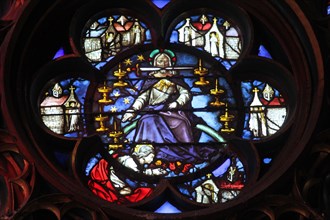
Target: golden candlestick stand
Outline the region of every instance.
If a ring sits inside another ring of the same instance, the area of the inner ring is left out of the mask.
[[[111,91],[112,89],[110,87],[106,86],[106,82],[104,82],[104,86],[98,88],[98,92],[103,94],[102,95],[103,98],[98,100],[99,103],[102,104],[106,104],[104,105],[110,104],[114,101],[110,99],[107,99],[108,95]]]
[[[216,79],[216,83],[215,88],[210,90],[210,94],[214,95],[215,97],[215,101],[210,103],[211,106],[217,107],[224,106],[225,104],[225,103],[220,101],[220,97],[224,92],[224,90],[218,88],[218,79]]]
[[[199,61],[198,68],[194,69],[194,73],[195,75],[199,75],[200,76],[198,81],[194,82],[195,85],[200,86],[208,85],[209,83],[209,81],[205,80],[205,77],[204,76],[208,74],[208,69],[203,67],[202,65],[202,61],[200,58]]]
[[[117,80],[119,81],[114,83],[114,87],[124,87],[128,85],[128,83],[123,81],[122,79],[125,77],[127,72],[121,69],[121,65],[119,62],[119,66],[117,71],[114,71],[114,76],[115,76],[119,79]]]
[[[115,150],[119,148],[121,148],[124,146],[121,144],[117,144],[120,142],[120,138],[123,134],[123,132],[118,130],[117,129],[117,124],[115,120],[114,123],[114,127],[113,131],[109,132],[108,136],[111,138],[113,138],[113,143],[111,144],[109,144],[109,150]]]
[[[226,104],[225,110],[225,114],[220,116],[220,121],[223,122],[224,122],[224,126],[225,127],[221,128],[221,132],[227,133],[231,133],[235,131],[235,129],[234,128],[230,128],[229,126],[229,122],[233,121],[234,117],[233,115],[229,115],[228,112],[228,105]]]
[[[103,132],[108,130],[108,128],[104,126],[104,121],[108,119],[108,116],[102,116],[102,114],[99,114],[101,115],[95,117],[95,121],[98,121],[100,123],[100,127],[95,130],[98,132]]]

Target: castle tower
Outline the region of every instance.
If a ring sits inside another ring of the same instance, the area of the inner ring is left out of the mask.
[[[56,83],[52,90],[53,96],[57,98],[59,98],[62,94],[63,91],[61,86],[57,83]]]
[[[134,22],[127,19],[125,16],[121,15],[116,21],[114,24],[114,27],[118,33],[122,36],[121,43],[122,46],[129,46],[133,44],[132,38],[130,30],[132,27]]]
[[[253,88],[254,96],[253,100],[250,105],[250,111],[249,128],[251,132],[252,132],[254,137],[262,137],[267,136],[267,128],[265,114],[265,109],[259,98],[258,94],[259,90],[258,88]]]
[[[238,59],[239,56],[241,51],[241,41],[239,37],[239,35],[236,29],[232,26],[230,24],[227,20],[225,23],[224,21],[225,33],[225,41],[224,45],[225,57],[227,59],[234,59],[234,60]]]
[[[204,49],[210,53],[211,53],[212,56],[224,58],[224,37],[220,30],[219,30],[217,22],[217,18],[214,17],[212,26],[209,31],[205,34],[205,45]]]
[[[181,42],[187,45],[192,46],[196,46],[196,41],[195,43],[196,38],[196,34],[197,30],[192,26],[190,18],[186,18],[186,21],[184,25],[178,29],[179,37],[179,42]]]
[[[40,107],[40,113],[44,124],[52,131],[57,134],[63,134],[64,132],[64,113],[63,104],[67,98],[67,96],[66,95],[62,95],[62,87],[58,84],[60,83],[56,83],[52,89],[52,94],[48,96],[46,96],[44,100],[41,102]]]
[[[268,135],[270,135],[274,134],[281,128],[284,123],[286,118],[287,112],[285,105],[284,98],[280,95],[276,97],[274,89],[268,84],[267,83],[263,91],[263,99],[261,100],[266,109],[265,110],[265,114],[267,118],[267,129]]]
[[[65,110],[65,124],[66,129],[64,129],[68,132],[72,132],[77,131],[80,129],[79,123],[80,125],[80,123],[81,103],[79,101],[74,92],[75,88],[72,86],[68,89],[70,90],[70,94],[68,98],[65,102],[64,104]]]
[[[130,30],[131,34],[132,44],[140,44],[144,42],[146,37],[145,34],[146,29],[142,26],[138,20],[139,19],[135,19],[134,23],[131,29]]]
[[[268,101],[271,101],[272,100],[274,96],[274,92],[273,88],[268,85],[270,84],[266,84],[266,85],[263,91],[263,98]]]
[[[196,200],[197,202],[207,204],[218,203],[218,197],[219,189],[212,179],[208,179],[205,181],[200,185],[195,188],[196,194]]]

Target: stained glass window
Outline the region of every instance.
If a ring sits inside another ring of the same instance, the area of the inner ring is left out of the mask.
[[[327,212],[325,203],[321,205],[322,190],[316,193],[315,187],[323,189],[327,168],[324,164],[324,142],[328,133],[316,134],[328,126],[324,117],[327,108],[324,95],[325,85],[324,71],[326,60],[325,19],[329,11],[328,1],[300,1],[160,0],[95,0],[73,1],[5,0],[0,32],[1,50],[0,63],[1,123],[8,132],[0,131],[0,218],[37,219],[127,219],[262,219],[303,219],[307,218],[322,219]],[[309,160],[317,165],[304,164],[305,171],[312,167],[312,172],[292,172],[300,155],[308,150],[315,139],[318,143]],[[294,173],[294,183],[277,185],[288,174]],[[268,196],[275,191],[278,196]]]
[[[291,127],[296,108],[297,90],[287,49],[282,45],[283,41],[272,39],[275,44],[270,44],[268,26],[259,24],[257,30],[252,24],[256,18],[252,18],[247,11],[233,3],[224,1],[215,9],[200,1],[198,8],[186,6],[182,12],[179,6],[184,1],[139,1],[142,5],[127,6],[128,1],[97,4],[89,3],[78,9],[66,26],[68,35],[55,47],[47,62],[34,71],[33,88],[29,98],[34,105],[32,111],[38,119],[34,129],[44,135],[45,146],[42,151],[56,163],[55,167],[67,172],[93,201],[106,207],[118,207],[158,214],[172,213],[181,214],[214,207],[221,209],[227,205],[233,204],[246,196],[252,186],[263,178],[275,162]],[[146,16],[137,12],[136,7],[148,7]]]
[[[183,203],[202,204],[221,204],[236,199],[252,177],[251,171],[247,171],[247,150],[243,146],[251,147],[243,140],[256,141],[268,139],[281,130],[288,117],[287,90],[272,84],[266,76],[261,80],[251,77],[248,81],[236,77],[240,65],[238,61],[246,51],[247,46],[243,44],[245,38],[237,21],[228,14],[216,15],[204,12],[178,18],[169,29],[169,44],[164,48],[152,44],[152,39],[160,37],[152,33],[152,26],[138,17],[118,12],[101,11],[91,16],[80,31],[80,39],[75,41],[83,59],[89,62],[94,71],[83,73],[98,76],[86,79],[79,77],[63,77],[59,80],[51,80],[41,89],[39,97],[39,117],[48,131],[56,136],[73,139],[97,136],[100,141],[92,144],[98,146],[86,146],[82,143],[78,148],[94,149],[92,154],[87,154],[83,167],[84,184],[94,195],[108,202],[121,205],[138,204],[154,199],[160,189],[164,189],[164,182],[169,185],[174,196]],[[183,212],[181,208],[165,199],[164,203],[154,210],[157,213]],[[255,55],[272,60],[271,53],[262,44]],[[53,58],[61,57],[66,60],[62,47]],[[270,73],[265,69],[252,69],[251,71]],[[231,141],[238,138],[243,139],[238,143]],[[264,159],[264,164],[269,164],[271,159]],[[161,8],[160,3],[153,2]]]

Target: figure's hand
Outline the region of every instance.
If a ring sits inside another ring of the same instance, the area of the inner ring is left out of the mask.
[[[125,187],[118,192],[122,195],[127,195],[131,193],[131,189],[129,187]]]
[[[155,175],[162,175],[167,174],[167,171],[161,168],[154,168],[156,169],[152,169],[152,173]]]
[[[170,109],[174,109],[178,107],[178,103],[177,102],[173,102],[169,104],[168,107]]]
[[[161,168],[150,168],[143,170],[143,173],[147,175],[163,175],[167,174],[167,171]]]
[[[122,122],[130,121],[135,117],[135,113],[131,112],[127,112],[123,115],[122,120]]]

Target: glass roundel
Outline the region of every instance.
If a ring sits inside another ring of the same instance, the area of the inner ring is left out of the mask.
[[[200,50],[204,51],[208,53],[213,57],[224,65],[229,70],[236,62],[240,55],[242,51],[242,41],[239,28],[234,24],[226,19],[222,17],[218,17],[210,14],[203,14],[199,15],[191,16],[187,17],[176,25],[171,34],[170,39],[170,43],[176,43],[183,44],[188,46],[192,46]]]
[[[220,72],[216,70],[210,70],[210,65],[201,58],[189,54],[166,49],[162,50],[156,49],[127,58],[107,72],[105,81],[98,86],[93,99],[95,101],[93,109],[95,113],[95,131],[101,135],[103,142],[107,144],[110,154],[123,154],[127,156],[135,156],[140,164],[147,168],[151,164],[156,168],[142,171],[147,175],[160,175],[166,177],[173,177],[187,173],[193,173],[217,160],[226,146],[223,135],[232,134],[235,130],[235,112],[230,110],[236,105],[229,84]],[[121,158],[119,161],[125,166],[139,173],[137,165]],[[170,166],[178,164],[185,167],[186,171],[177,173],[176,169]]]
[[[245,109],[246,109],[244,127],[242,136],[244,139],[248,139],[259,140],[263,138],[269,137],[275,134],[283,125],[287,117],[287,107],[284,99],[282,95],[278,90],[267,83],[256,80],[252,80],[248,81],[241,81],[241,87]]]
[[[85,26],[83,32],[82,42],[81,43],[83,52],[90,63],[99,68],[103,66],[117,54],[122,51],[135,45],[150,43],[151,41],[151,34],[149,29],[144,23],[140,21],[136,18],[130,16],[114,14],[107,14],[103,16],[97,17],[90,20]]]
[[[65,137],[72,138],[82,137],[87,135],[87,131],[85,119],[84,114],[85,116],[85,101],[86,93],[91,82],[82,78],[67,78],[45,86],[43,94],[40,98],[40,106],[39,104],[40,115],[44,125],[53,133],[57,135],[61,135]]]

